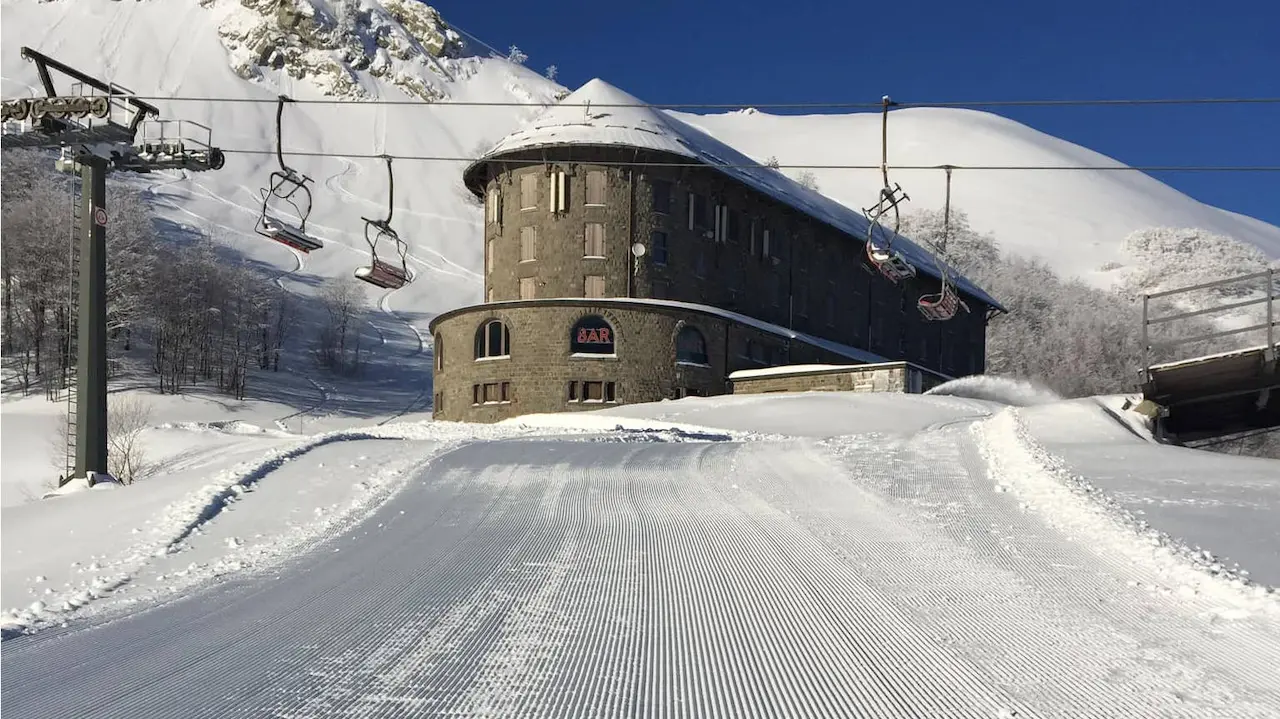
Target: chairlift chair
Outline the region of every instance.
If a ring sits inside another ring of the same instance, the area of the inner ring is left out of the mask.
[[[312,197],[307,185],[312,179],[291,169],[283,162],[282,145],[282,117],[284,104],[290,100],[285,95],[280,95],[277,109],[276,120],[277,159],[280,169],[272,172],[269,187],[262,189],[262,207],[256,231],[263,236],[305,253],[322,248],[323,242],[307,233],[305,225],[312,208]],[[272,214],[268,208],[272,198],[284,201],[291,205],[300,218],[300,223],[296,226]],[[301,206],[293,197],[300,192],[305,206]]]
[[[903,281],[916,275],[916,268],[899,252],[893,249],[891,243],[881,245],[877,243],[875,237],[876,229],[881,227],[879,223],[880,214],[873,214],[869,217],[870,223],[868,229],[866,245],[866,252],[869,262],[887,279],[895,283]]]
[[[960,298],[957,292],[944,256],[949,238],[950,214],[951,166],[942,166],[946,173],[946,185],[943,235],[940,246],[931,248],[940,279],[941,285],[939,292],[922,295],[917,302],[917,307],[926,319],[932,321],[946,321],[952,319],[962,307],[967,313],[970,309]]]
[[[926,319],[932,321],[946,321],[952,319],[962,307],[968,312],[968,306],[961,301],[950,282],[944,279],[940,292],[921,296],[918,300],[917,307]]]
[[[358,267],[354,273],[356,278],[385,289],[398,289],[412,280],[407,266],[407,245],[390,225],[394,210],[394,178],[391,165],[392,161],[390,156],[384,154],[389,178],[388,213],[385,220],[374,220],[366,217],[362,217],[366,224],[365,231],[366,240],[370,247],[371,261],[369,265]],[[400,257],[399,267],[377,258],[377,244],[384,239],[389,239],[393,242]]]

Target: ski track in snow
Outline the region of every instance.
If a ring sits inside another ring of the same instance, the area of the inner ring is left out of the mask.
[[[719,441],[684,443],[588,442],[528,438],[473,443],[443,455],[364,521],[276,570],[274,579],[229,581],[168,605],[83,630],[6,641],[6,706],[25,717],[73,716],[92,706],[104,716],[153,717],[187,715],[304,717],[323,712],[352,717],[466,716],[1199,717],[1274,717],[1280,710],[1280,638],[1274,597],[1208,572],[1174,552],[1152,558],[1144,536],[1126,526],[1098,498],[1073,490],[1025,441],[1012,410],[986,419],[940,425],[909,437],[862,435],[824,440]]]

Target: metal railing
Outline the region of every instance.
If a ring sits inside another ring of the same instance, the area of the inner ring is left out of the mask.
[[[1267,270],[1185,287],[1142,295],[1142,314],[1143,382],[1149,381],[1152,363],[1152,351],[1157,348],[1169,348],[1240,334],[1265,331],[1264,354],[1268,362],[1274,359],[1277,343],[1277,331],[1276,300],[1280,299],[1280,290],[1277,286],[1277,280],[1280,276],[1280,268],[1272,268]],[[1264,322],[1238,328],[1200,334],[1189,337],[1180,337],[1156,340],[1151,338],[1151,327],[1171,322],[1242,309],[1266,303]],[[1152,316],[1151,300],[1168,298],[1193,292],[1259,281],[1263,286],[1262,296],[1163,316]]]

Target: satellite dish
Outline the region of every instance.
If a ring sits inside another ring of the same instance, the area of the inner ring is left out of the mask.
[[[637,258],[642,257],[646,252],[646,248],[641,242],[637,242],[632,245],[631,250],[632,254]]]

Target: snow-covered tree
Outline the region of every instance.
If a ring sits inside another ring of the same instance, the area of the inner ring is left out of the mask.
[[[553,64],[546,68],[545,73],[546,78],[551,81],[555,81],[557,77],[558,73],[558,67]]]
[[[816,177],[810,170],[805,170],[800,173],[796,179],[798,183],[807,188],[815,191],[819,191],[819,188]]]
[[[511,45],[509,51],[508,60],[513,63],[523,65],[528,58],[527,54],[523,53],[516,45]]]

